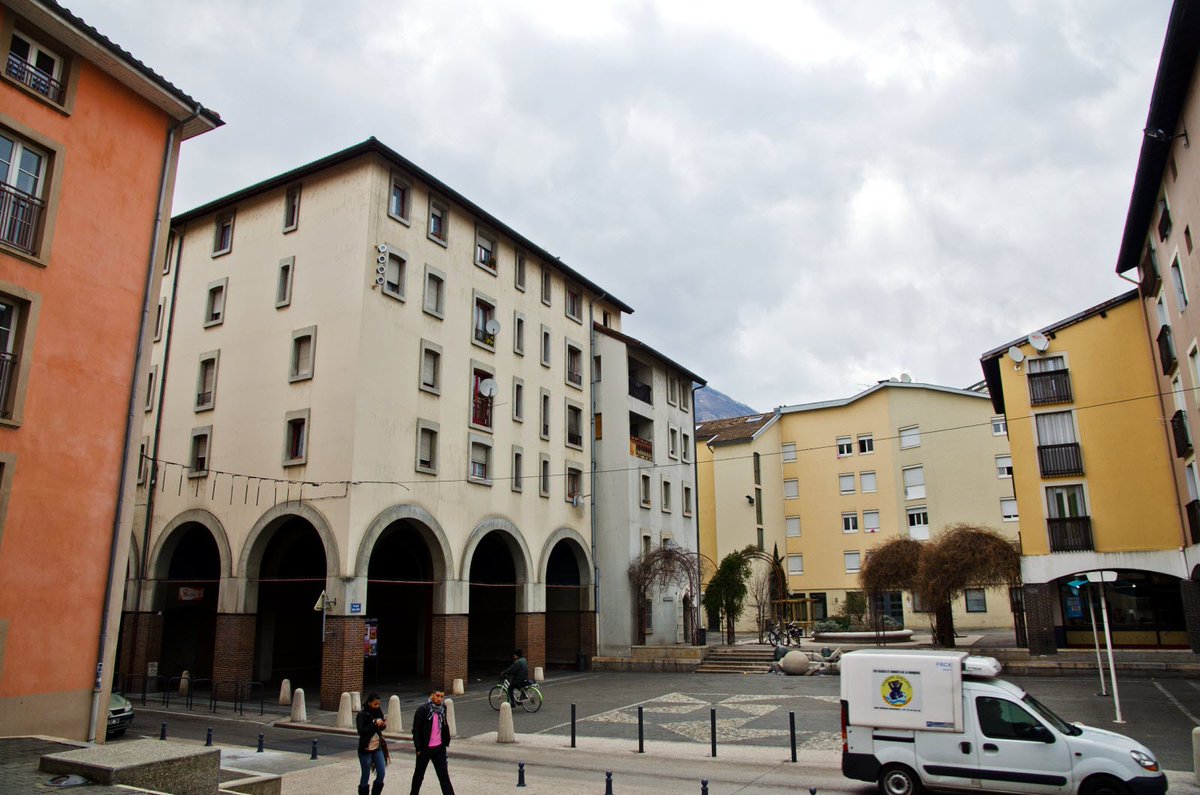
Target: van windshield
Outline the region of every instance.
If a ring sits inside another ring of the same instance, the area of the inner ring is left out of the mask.
[[[1065,721],[1054,712],[1026,692],[1021,701],[1036,713],[1040,717],[1060,732],[1069,736],[1077,735],[1082,733],[1079,728]]]

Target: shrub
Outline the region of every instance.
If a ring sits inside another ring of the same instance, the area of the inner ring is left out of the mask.
[[[844,631],[848,629],[850,623],[834,618],[814,622],[814,633],[837,632]]]

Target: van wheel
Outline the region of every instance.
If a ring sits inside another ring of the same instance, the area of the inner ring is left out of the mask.
[[[880,772],[878,781],[879,791],[885,795],[919,795],[923,790],[919,779],[915,772],[903,765],[887,765]]]
[[[1085,780],[1079,791],[1081,795],[1131,795],[1131,791],[1125,783],[1114,777],[1105,775],[1096,775]]]

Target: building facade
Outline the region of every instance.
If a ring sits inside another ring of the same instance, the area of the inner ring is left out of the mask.
[[[112,561],[125,559],[131,525],[136,449],[131,408],[147,333],[144,313],[154,293],[167,230],[156,219],[168,217],[180,142],[220,125],[219,119],[55,2],[0,2],[0,36],[7,64],[0,78],[0,734],[47,734],[79,739],[104,738],[119,612],[120,580],[111,581]]]

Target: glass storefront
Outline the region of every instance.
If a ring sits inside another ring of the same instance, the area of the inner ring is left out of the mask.
[[[1179,578],[1157,573],[1119,569],[1117,581],[1107,583],[1087,583],[1076,588],[1069,584],[1082,578],[1065,577],[1058,580],[1062,623],[1056,628],[1059,645],[1067,647],[1091,647],[1094,642],[1092,630],[1093,619],[1099,632],[1103,633],[1103,619],[1100,612],[1100,587],[1104,589],[1114,646],[1139,647],[1188,647]]]

